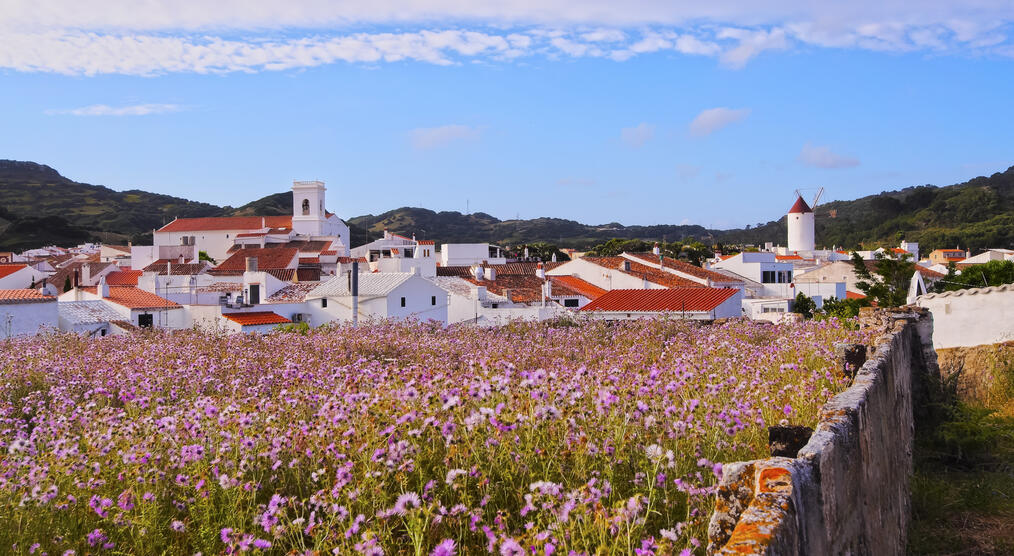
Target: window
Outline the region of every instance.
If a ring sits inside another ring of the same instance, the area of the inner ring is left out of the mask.
[[[570,307],[575,308],[579,306],[579,300],[577,299],[565,299],[564,302],[564,307]]]
[[[321,301],[321,307],[323,308],[327,308],[327,298],[322,298]]]
[[[400,306],[402,307],[406,307],[406,299],[405,297],[401,297],[400,300]]]
[[[149,328],[153,327],[153,314],[139,314],[138,317],[138,326],[142,328]]]
[[[309,199],[304,199],[302,203],[302,214],[305,215],[309,215],[310,209]]]
[[[776,275],[775,271],[762,271],[762,283],[775,283],[776,279]]]
[[[436,296],[431,296],[431,305],[435,306],[436,304]]]

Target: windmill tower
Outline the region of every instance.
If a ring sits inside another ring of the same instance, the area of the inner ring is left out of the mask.
[[[800,192],[796,190],[796,200],[788,212],[787,217],[788,236],[787,241],[788,252],[810,252],[815,250],[815,218],[813,210],[816,206],[824,190],[821,187],[810,206],[804,201]]]

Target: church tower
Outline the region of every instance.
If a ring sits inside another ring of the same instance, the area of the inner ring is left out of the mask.
[[[322,181],[294,181],[292,189],[293,193],[293,207],[292,228],[299,235],[323,235],[325,222],[327,218],[325,208],[325,195],[326,189]]]

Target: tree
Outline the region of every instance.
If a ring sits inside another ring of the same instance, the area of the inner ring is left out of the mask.
[[[820,313],[827,317],[833,317],[841,319],[847,319],[857,317],[862,307],[870,306],[870,302],[867,298],[855,299],[838,299],[833,297],[824,300]]]
[[[653,248],[653,244],[639,239],[625,239],[613,238],[601,244],[595,245],[588,255],[605,257],[612,256],[617,256],[624,252],[648,252]]]
[[[570,260],[569,256],[558,249],[556,245],[550,244],[546,242],[531,243],[526,245],[529,253],[529,257],[545,261],[550,261],[555,253],[558,261],[566,261]],[[520,252],[524,252],[524,247],[522,247]]]
[[[1014,283],[1014,261],[1006,261],[994,260],[981,265],[974,265],[966,268],[958,274],[953,263],[949,264],[947,274],[944,279],[938,281],[934,287],[939,292],[990,286],[996,286]]]
[[[63,292],[71,291],[72,287],[71,281],[69,276],[66,276],[63,288]]]
[[[806,319],[811,319],[816,309],[816,304],[814,300],[803,293],[799,292],[794,300],[792,312],[800,314]]]
[[[858,253],[853,253],[852,260],[856,276],[859,280],[855,286],[871,301],[875,303],[880,307],[897,307],[906,304],[910,280],[915,271],[915,263],[909,260],[910,255],[906,254],[898,258],[888,257],[878,252],[875,256],[875,260],[872,270],[867,267],[866,263]]]

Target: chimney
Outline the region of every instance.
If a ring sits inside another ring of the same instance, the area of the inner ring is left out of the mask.
[[[179,255],[178,262],[180,264],[184,264],[184,256],[182,253]]]
[[[246,272],[255,272],[258,270],[257,261],[257,257],[248,257],[244,260],[246,260]]]
[[[91,277],[90,264],[86,263],[81,266],[82,275],[81,280],[84,285],[90,285]]]
[[[74,272],[74,277],[73,284],[74,288],[78,288],[80,285],[80,279],[79,270],[75,269]]]
[[[104,276],[100,278],[97,290],[100,298],[105,299],[110,296],[109,286],[106,281]]]
[[[529,250],[527,246],[524,249],[524,258],[525,260],[529,259]]]
[[[484,271],[482,266],[476,265],[473,269],[474,280],[481,281],[484,279]]]
[[[551,261],[555,263],[556,261],[557,263],[557,255],[555,251],[554,251],[551,258]]]
[[[485,269],[487,279],[491,281],[495,281],[496,279],[496,272],[495,268],[491,267],[489,267]]]
[[[656,242],[653,247],[652,252],[654,255],[659,256],[661,253],[659,243]]]
[[[536,275],[539,279],[544,280],[546,279],[546,276],[543,264],[540,262],[537,264]]]

